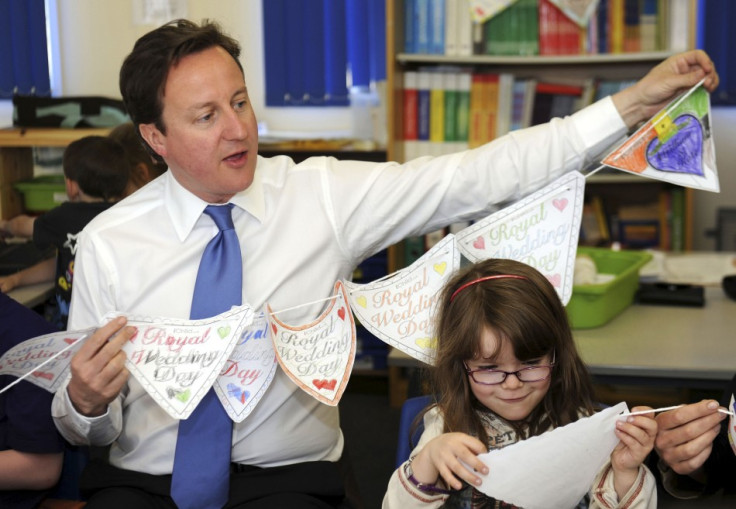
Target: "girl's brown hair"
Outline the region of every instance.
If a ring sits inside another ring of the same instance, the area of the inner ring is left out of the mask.
[[[478,437],[487,444],[488,437],[475,410],[480,404],[472,394],[463,362],[480,356],[482,331],[490,327],[502,341],[508,341],[518,361],[531,360],[554,354],[555,362],[550,379],[550,387],[541,404],[534,409],[525,421],[509,423],[521,437],[537,435],[551,428],[561,426],[577,420],[580,411],[589,414],[593,412],[593,391],[590,376],[576,349],[565,310],[553,286],[540,272],[528,265],[511,260],[491,259],[464,268],[450,280],[441,293],[436,320],[435,336],[438,340],[436,363],[429,371],[430,386],[444,419],[445,432],[464,432]],[[515,275],[523,278],[500,278],[483,281],[460,288],[477,279],[493,275]]]

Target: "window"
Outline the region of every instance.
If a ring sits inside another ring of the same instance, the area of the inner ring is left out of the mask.
[[[732,57],[731,52],[736,44],[736,32],[733,28],[732,23],[736,15],[736,4],[731,0],[701,0],[698,5],[697,47],[706,51],[712,59],[719,73],[720,85],[711,96],[711,104],[721,106],[736,106],[736,67],[732,65]]]
[[[44,0],[0,0],[0,71],[0,99],[11,99],[13,94],[47,96],[51,96],[47,43],[45,4]]]
[[[262,0],[265,61],[266,106],[347,106],[350,102],[350,90],[356,88],[369,88],[371,84],[385,79],[385,2],[373,0]]]

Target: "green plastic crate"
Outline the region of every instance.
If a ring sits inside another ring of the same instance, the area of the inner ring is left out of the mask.
[[[68,199],[66,192],[63,175],[50,175],[38,177],[30,180],[16,182],[13,187],[23,194],[24,207],[27,212],[43,212],[52,209]]]
[[[639,285],[639,271],[653,257],[649,252],[628,250],[615,251],[603,248],[593,248],[579,247],[576,253],[590,256],[595,263],[599,273],[614,274],[615,278],[605,283],[574,286],[571,298],[566,308],[572,328],[576,329],[593,328],[601,326],[608,322],[628,307],[632,302]]]

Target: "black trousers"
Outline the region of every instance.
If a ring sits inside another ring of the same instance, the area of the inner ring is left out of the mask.
[[[231,470],[229,500],[225,509],[349,509],[355,507],[346,496],[342,472],[338,462],[310,462],[271,468],[261,468],[234,464]],[[86,509],[175,509],[176,505],[170,496],[171,475],[153,475],[117,468],[99,460],[92,460],[83,471],[80,488],[87,499]]]

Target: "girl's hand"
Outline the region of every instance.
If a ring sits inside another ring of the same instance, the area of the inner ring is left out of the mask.
[[[481,484],[481,480],[472,469],[485,475],[488,474],[488,467],[478,459],[477,455],[487,452],[486,448],[480,440],[463,433],[445,433],[429,441],[415,457],[412,462],[412,470],[417,481],[424,483],[435,484],[441,476],[448,488],[457,490],[461,489],[463,480],[474,486]],[[462,462],[470,467],[469,470]]]
[[[621,440],[611,455],[611,462],[614,473],[614,486],[620,501],[637,479],[639,467],[653,449],[657,431],[657,424],[653,413],[630,416],[616,422],[615,434]],[[651,407],[633,407],[632,412],[651,410]]]

